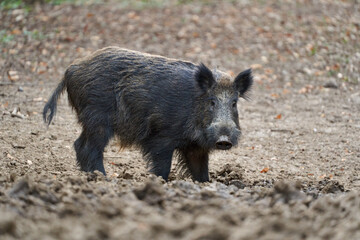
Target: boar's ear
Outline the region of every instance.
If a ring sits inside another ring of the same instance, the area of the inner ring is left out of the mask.
[[[197,69],[195,74],[195,78],[199,86],[202,90],[206,92],[215,82],[215,80],[211,71],[202,63],[197,67]]]
[[[247,96],[246,95],[251,88],[253,84],[252,70],[250,69],[248,69],[238,74],[234,81],[235,87],[239,93],[240,97],[247,98]]]

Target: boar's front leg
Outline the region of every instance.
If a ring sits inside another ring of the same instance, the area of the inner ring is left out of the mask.
[[[190,173],[194,180],[201,182],[204,182],[209,181],[208,167],[209,153],[207,150],[202,148],[195,144],[193,144],[179,150],[180,157],[179,162],[180,166],[183,167],[186,172]]]
[[[143,145],[143,152],[146,160],[147,160],[149,168],[150,168],[150,172],[154,173],[156,176],[160,176],[165,180],[167,181],[170,172],[173,153],[175,148],[172,146],[168,144],[166,144],[170,141],[167,139],[152,139],[147,142],[147,143]]]

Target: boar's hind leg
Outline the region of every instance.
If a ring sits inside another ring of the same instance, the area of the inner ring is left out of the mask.
[[[106,175],[103,163],[103,153],[104,149],[109,141],[109,140],[113,135],[112,131],[102,128],[104,127],[100,127],[96,129],[92,129],[91,133],[84,129],[79,138],[75,141],[74,146],[76,153],[77,158],[77,162],[80,167],[82,171],[91,172],[97,170],[101,172]]]
[[[179,165],[181,169],[182,173],[183,172],[189,173],[192,176],[194,180],[201,182],[204,182],[209,181],[208,166],[208,162],[209,156],[208,151],[196,145],[191,145],[186,147],[179,150]]]

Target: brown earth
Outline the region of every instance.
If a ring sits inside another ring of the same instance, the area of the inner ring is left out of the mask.
[[[360,120],[360,73],[360,5],[358,1],[305,1],[262,1],[200,2],[184,1],[163,5],[157,1],[154,6],[111,3],[92,5],[34,5],[30,11],[24,9],[0,10],[0,35],[1,47],[0,70],[0,239],[340,239],[360,239],[360,146],[359,142]],[[105,153],[105,167],[108,173],[107,178],[96,172],[92,174],[81,172],[76,165],[72,144],[79,134],[80,128],[65,96],[59,102],[58,114],[53,124],[47,129],[40,114],[46,100],[57,84],[67,66],[75,59],[107,45],[114,45],[151,53],[198,62],[236,73],[252,66],[256,78],[251,101],[241,101],[239,108],[243,135],[240,146],[227,152],[217,152],[212,155],[210,164],[211,182],[202,184],[181,177],[174,170],[168,183],[147,173],[145,164],[136,148],[119,151],[115,141],[108,146]]]

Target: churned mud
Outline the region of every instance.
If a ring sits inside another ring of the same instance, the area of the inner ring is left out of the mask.
[[[360,44],[360,24],[359,3],[355,1],[255,1],[207,2],[180,1],[172,4],[137,5],[114,3],[91,5],[35,5],[30,9],[0,10],[1,36],[0,85],[0,239],[360,239],[360,97],[359,88]],[[241,100],[238,107],[243,134],[239,146],[228,151],[215,152],[211,155],[210,168],[211,182],[201,184],[182,177],[176,170],[176,160],[168,183],[146,172],[146,164],[136,149],[120,149],[115,141],[111,142],[105,152],[105,165],[108,175],[81,172],[76,165],[72,144],[81,131],[65,95],[61,98],[54,123],[47,128],[43,123],[41,114],[42,108],[67,67],[75,59],[107,45],[115,45],[132,49],[206,64],[235,74],[252,66],[255,78],[250,101]]]

